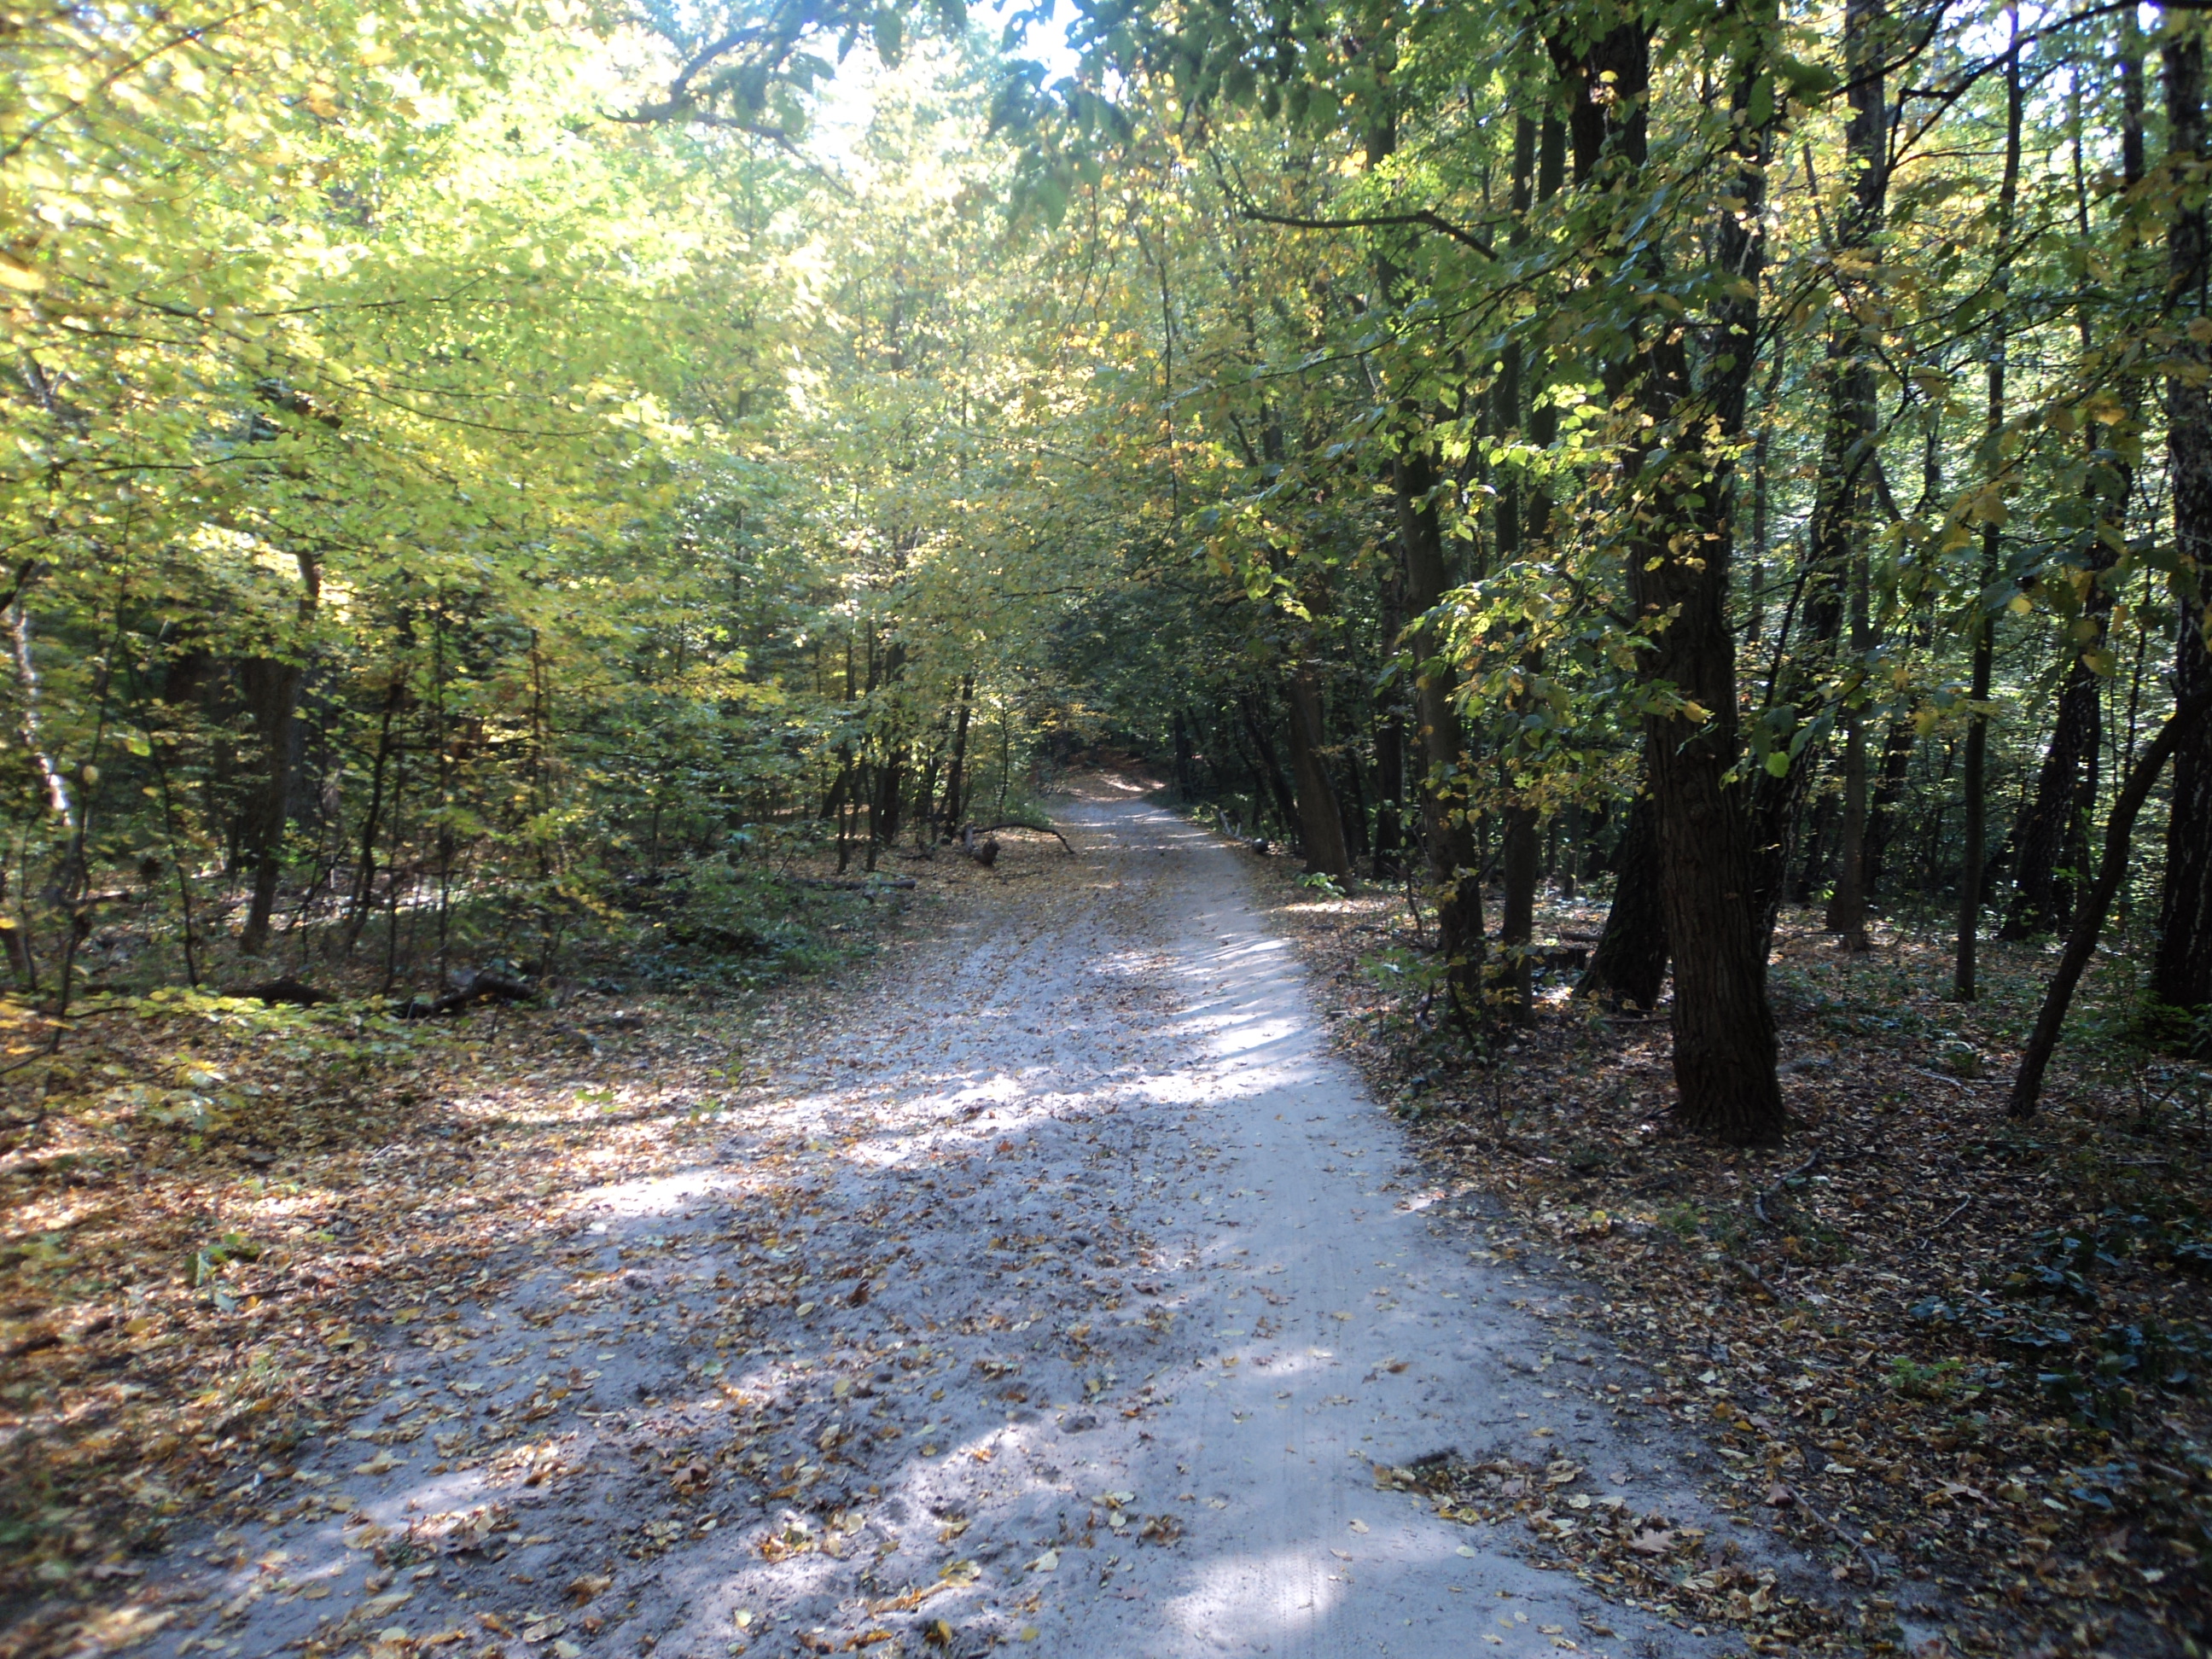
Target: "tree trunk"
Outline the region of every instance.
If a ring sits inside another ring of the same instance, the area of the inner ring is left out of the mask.
[[[1735,480],[1730,452],[1741,433],[1757,336],[1764,137],[1744,121],[1729,193],[1739,199],[1714,226],[1716,261],[1735,290],[1718,301],[1701,353],[1710,381],[1696,388],[1683,331],[1638,319],[1624,354],[1601,365],[1608,402],[1620,409],[1630,400],[1646,422],[1624,439],[1617,471],[1639,494],[1626,552],[1629,596],[1638,622],[1655,628],[1638,669],[1645,683],[1673,692],[1646,720],[1646,738],[1675,986],[1672,1006],[1673,1061],[1682,1117],[1693,1127],[1739,1145],[1774,1141],[1784,1129],[1748,802],[1730,780],[1739,756],[1735,650],[1726,615]],[[1555,40],[1551,50],[1570,86],[1570,128],[1577,179],[1586,183],[1603,157],[1639,172],[1646,161],[1645,112],[1651,88],[1649,41],[1641,22],[1620,25],[1585,49]],[[1735,107],[1743,112],[1768,65],[1758,52],[1735,65]],[[1661,441],[1672,449],[1656,480],[1641,478]],[[1644,276],[1661,278],[1656,251],[1639,255]]]
[[[2212,1006],[2212,727],[2200,724],[2177,744],[2151,993],[2160,1003],[2194,1016]],[[2176,653],[2177,697],[2185,702],[2212,689],[2212,653],[2206,646],[2204,584],[2212,575],[2212,401],[2201,366],[2211,355],[2203,345],[2185,339],[2172,349],[2190,355],[2195,373],[2172,374],[2166,381],[2168,456],[2176,544],[2184,574],[2195,576],[2197,598],[2184,602]],[[2177,162],[2200,164],[2207,151],[2203,38],[2191,24],[2176,22],[2163,50],[2172,150]],[[2168,300],[2173,310],[2199,316],[2205,308],[2208,248],[2208,214],[2200,191],[2181,192],[2169,229]]]
[[[1407,434],[1391,464],[1391,483],[1397,516],[1404,610],[1415,624],[1403,643],[1413,660],[1414,750],[1427,874],[1437,915],[1438,945],[1455,1002],[1464,1012],[1480,1003],[1485,946],[1480,867],[1466,799],[1467,755],[1455,704],[1455,672],[1443,655],[1439,630],[1425,620],[1451,586],[1436,495],[1444,487],[1423,433]],[[1371,170],[1396,149],[1395,117],[1388,113],[1365,136],[1365,161]],[[1380,304],[1395,307],[1403,274],[1386,254],[1377,254],[1376,270]],[[1403,412],[1418,419],[1419,412],[1408,403]]]
[[[1986,803],[1987,714],[1983,708],[1991,690],[1994,622],[1985,599],[2001,567],[2000,528],[1993,518],[1984,525],[1978,589],[1974,599],[1970,697],[1976,708],[1969,717],[1964,757],[1964,853],[1953,994],[1954,1000],[1972,1001],[1978,995],[1978,945],[1985,877],[1987,831]],[[2016,3],[2008,3],[2010,39],[2006,61],[2007,137],[1998,208],[1998,244],[1995,258],[1992,338],[1987,375],[1984,462],[1993,489],[2002,485],[2005,467],[2000,447],[2005,410],[2007,359],[2005,305],[2012,229],[2020,166],[2022,99],[2019,56],[2019,21]]]
[[[1538,880],[1540,852],[1538,815],[1533,807],[1516,803],[1504,809],[1501,852],[1503,895],[1498,933],[1502,960],[1499,977],[1510,1015],[1523,1023],[1533,1018],[1533,977],[1527,951],[1533,939],[1534,898]]]
[[[380,716],[378,740],[372,766],[370,797],[364,813],[354,889],[343,930],[343,950],[349,955],[353,951],[372,912],[376,866],[375,852],[384,802],[387,769],[392,751],[392,724],[404,702],[408,676],[396,669],[387,686]]]
[[[2077,658],[2070,667],[2061,689],[2051,741],[2044,755],[2030,803],[2014,836],[2013,896],[1998,937],[2016,941],[2066,927],[2073,912],[2073,873],[2065,868],[2081,842],[2080,825],[2095,808],[2098,749],[2101,743],[2102,680]]]
[[[1285,838],[1297,832],[1299,822],[1294,793],[1282,770],[1279,757],[1251,694],[1243,694],[1237,700],[1246,732],[1258,761],[1255,771],[1271,791]]]
[[[1439,946],[1453,991],[1464,1009],[1476,1006],[1480,994],[1485,944],[1480,863],[1465,794],[1468,762],[1455,701],[1455,672],[1442,654],[1443,641],[1433,624],[1417,623],[1409,642],[1416,667],[1414,694],[1424,836],[1429,880],[1437,909]],[[1430,456],[1413,451],[1401,455],[1393,471],[1406,566],[1407,608],[1415,618],[1425,617],[1440,605],[1449,585],[1440,522],[1432,497],[1441,485]]]
[[[1577,987],[1576,994],[1650,1009],[1656,1006],[1665,979],[1669,953],[1666,913],[1662,891],[1656,811],[1648,791],[1636,796],[1613,860],[1615,876],[1613,899],[1598,943]]]
[[[1823,792],[1815,798],[1808,831],[1804,839],[1802,856],[1795,883],[1789,890],[1792,902],[1800,907],[1809,907],[1818,892],[1829,852],[1828,839],[1836,815],[1836,799],[1832,793]]]
[[[1389,880],[1400,874],[1404,846],[1405,731],[1399,683],[1394,679],[1384,688],[1376,704],[1373,739],[1376,807],[1371,872],[1376,880]],[[1394,650],[1405,626],[1401,561],[1386,560],[1379,582],[1380,618],[1385,647]]]
[[[2038,1106],[2042,1080],[2077,984],[2096,948],[2111,901],[2124,872],[2132,824],[2165,762],[2207,729],[2206,714],[2212,709],[2212,685],[2206,685],[2175,709],[2164,727],[2137,759],[2114,805],[2096,878],[2076,916],[2059,965],[2047,990],[2030,1039],[2025,1047],[2008,1103],[2008,1114],[2017,1120],[2031,1116]]]
[[[1348,881],[1353,874],[1339,799],[1328,774],[1324,753],[1323,711],[1318,677],[1310,663],[1300,662],[1288,675],[1285,686],[1292,763],[1297,781],[1296,798],[1305,871]]]
[[[1841,565],[1848,570],[1853,681],[1845,693],[1843,817],[1838,876],[1825,922],[1848,951],[1868,950],[1864,855],[1868,819],[1868,760],[1864,731],[1867,662],[1873,646],[1869,614],[1869,520],[1880,425],[1872,352],[1853,306],[1848,364],[1841,368],[1833,387],[1836,426],[1849,430],[1848,448],[1835,535]],[[1844,22],[1850,115],[1845,149],[1852,169],[1852,199],[1838,238],[1847,249],[1864,249],[1881,227],[1886,204],[1888,132],[1883,65],[1883,0],[1846,0]],[[1880,293],[1878,272],[1866,281],[1873,294]]]
[[[254,880],[247,916],[236,947],[241,956],[256,956],[266,948],[283,863],[293,775],[298,692],[304,678],[309,631],[315,622],[319,599],[319,566],[313,553],[295,554],[301,586],[296,605],[293,650],[288,657],[251,659],[243,666],[249,707],[262,743],[264,777],[250,821],[250,844],[255,855]]]
[[[1916,730],[1911,720],[1901,715],[1891,719],[1885,738],[1881,773],[1871,795],[1863,867],[1866,890],[1870,899],[1881,892],[1885,861],[1894,830],[1895,810],[1901,800],[1915,741]]]
[[[944,815],[944,829],[948,836],[957,829],[966,813],[966,757],[974,690],[973,673],[963,677],[951,755],[947,779]]]

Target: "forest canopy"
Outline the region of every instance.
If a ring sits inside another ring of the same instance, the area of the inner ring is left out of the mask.
[[[1727,1139],[1771,1140],[1784,1128],[1765,968],[1778,914],[1812,903],[1847,952],[1885,912],[1952,931],[1962,1000],[1986,935],[2064,941],[2012,1102],[2024,1115],[2104,927],[2125,927],[2143,1030],[2187,1048],[2212,1011],[2212,690],[2203,573],[2212,523],[2203,21],[2187,9],[2021,7],[1081,5],[987,19],[945,5],[327,4],[31,9],[11,18],[0,167],[8,744],[0,751],[7,973],[56,1020],[86,995],[306,978],[434,997],[461,971],[546,975],[640,884],[682,879],[752,919],[732,934],[775,971],[805,954],[780,888],[796,854],[834,848],[840,880],[1034,810],[1039,778],[1088,744],[1147,755],[1226,830],[1292,845],[1319,882],[1401,882],[1435,933],[1416,986],[1478,1042],[1533,1011],[1532,911],[1540,884],[1610,888],[1613,913],[1578,990],[1669,1012],[1681,1115]]]

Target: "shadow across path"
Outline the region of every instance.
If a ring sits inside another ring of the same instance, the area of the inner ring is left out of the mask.
[[[1141,799],[1079,802],[1061,820],[1078,856],[1027,864],[1035,877],[979,889],[939,938],[887,973],[841,1036],[731,1112],[714,1161],[609,1187],[510,1253],[508,1270],[441,1332],[390,1349],[383,1397],[284,1477],[315,1501],[164,1564],[215,1593],[155,1639],[157,1654],[684,1655],[971,1652],[1008,1643],[1053,1656],[1693,1654],[1729,1645],[1617,1606],[1522,1559],[1511,1537],[1448,1523],[1371,1472],[1445,1451],[1577,1468],[1586,1488],[1681,1514],[1698,1503],[1664,1450],[1622,1434],[1589,1388],[1546,1379],[1561,1337],[1522,1305],[1534,1293],[1513,1270],[1471,1260],[1463,1227],[1420,1195],[1392,1122],[1328,1050],[1289,947],[1263,923],[1237,852]]]

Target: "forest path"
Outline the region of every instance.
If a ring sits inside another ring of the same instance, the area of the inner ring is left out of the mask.
[[[518,1240],[506,1286],[441,1334],[389,1349],[383,1397],[301,1460],[293,1517],[220,1535],[155,1574],[199,1573],[213,1594],[155,1640],[157,1655],[531,1653],[547,1656],[975,1652],[1001,1641],[1059,1656],[1603,1654],[1734,1652],[1522,1559],[1514,1534],[1445,1523],[1417,1496],[1377,1489],[1370,1469],[1443,1451],[1583,1465],[1584,1489],[1681,1516],[1700,1507],[1667,1449],[1631,1438],[1597,1401],[1613,1358],[1540,1307],[1545,1284],[1471,1254],[1470,1221],[1421,1192],[1393,1122],[1328,1048],[1289,945],[1267,924],[1241,854],[1176,817],[1100,784],[1060,816],[1077,855],[1023,852],[881,974],[832,1051],[794,1052],[757,1103],[734,1109],[714,1160],[600,1189],[545,1236]]]

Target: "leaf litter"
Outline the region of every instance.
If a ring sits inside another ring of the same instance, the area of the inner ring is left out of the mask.
[[[61,1054],[15,1073],[8,1200],[9,1538],[0,1656],[230,1653],[268,1631],[308,1659],[518,1650],[576,1659],[627,1624],[641,1645],[696,1609],[653,1598],[660,1566],[727,1527],[763,1566],[842,1571],[842,1595],[794,1598],[828,1625],[760,1604],[717,1613],[732,1652],[772,1637],[808,1651],[912,1650],[1023,1633],[1039,1605],[1000,1540],[949,1559],[884,1504],[886,1470],[961,1448],[977,1479],[999,1479],[988,1424],[1049,1413],[1079,1434],[1101,1409],[1141,1415],[1127,1367],[1173,1323],[1163,1310],[1102,1322],[1129,1294],[1123,1274],[1164,1265],[1144,1230],[1102,1213],[1078,1234],[1015,1226],[966,1241],[1008,1293],[945,1326],[888,1310],[885,1290],[939,1271],[900,1231],[1027,1158],[984,1100],[921,1136],[905,1168],[871,1160],[881,1128],[866,1113],[933,1034],[892,1018],[853,1054],[850,1003],[870,997],[875,967],[854,966],[837,979],[751,997],[578,995],[555,1011],[489,1008],[439,1026],[179,994],[112,1009]],[[969,886],[987,902],[1009,880],[1039,913],[1091,896],[1017,831],[990,872],[948,859],[915,866],[933,925],[957,929]],[[1027,1561],[1127,1530],[1133,1547],[1172,1548],[1180,1518],[1103,1504],[1068,1515]],[[1109,1122],[1086,1131],[1092,1160],[1126,1159],[1128,1135]],[[1134,980],[1110,979],[1095,992],[1125,1003],[1145,994]],[[965,1522],[923,1517],[931,1535],[957,1540]],[[18,1053],[47,1035],[18,1015]]]
[[[1716,1540],[1529,1464],[1377,1468],[1379,1485],[1425,1493],[1443,1514],[1522,1525],[1532,1550],[1634,1601],[1741,1632],[1753,1650],[2056,1656],[2201,1652],[2212,1633],[2212,1419],[2203,1388],[2212,1227],[2203,1206],[2212,1075],[2105,1039],[2130,990],[2105,963],[2035,1123],[2006,1123],[2002,1084],[2050,964],[2038,946],[1985,946],[1985,999],[1966,1008],[1943,999],[1949,957],[1938,941],[1885,924],[1871,956],[1841,957],[1811,916],[1785,915],[1771,970],[1793,1139],[1776,1152],[1735,1152],[1675,1132],[1665,1018],[1607,1017],[1566,998],[1571,975],[1540,981],[1539,1016],[1485,1062],[1418,990],[1426,938],[1410,927],[1402,893],[1317,898],[1279,858],[1263,860],[1278,915],[1305,953],[1340,1049],[1411,1124],[1432,1200],[1481,1206],[1485,1259],[1580,1280],[1584,1291],[1531,1304],[1650,1360],[1649,1376],[1593,1389],[1622,1419],[1698,1435],[1714,1454],[1709,1496],[1738,1528],[1784,1538],[1827,1564],[1827,1593],[1794,1597],[1770,1575],[1715,1559]],[[1569,959],[1602,928],[1604,905],[1553,899],[1539,908],[1538,943]]]

